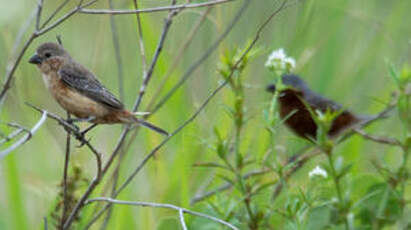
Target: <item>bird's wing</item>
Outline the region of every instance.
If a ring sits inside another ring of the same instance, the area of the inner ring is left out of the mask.
[[[79,65],[73,64],[67,64],[60,68],[58,72],[63,82],[83,95],[93,100],[103,104],[109,107],[117,109],[123,109],[124,105],[97,80],[92,73],[87,70],[83,67]]]
[[[305,99],[307,103],[313,107],[320,110],[320,111],[324,112],[328,109],[330,109],[332,111],[337,111],[345,109],[343,107],[343,106],[314,92],[309,92],[311,93],[304,93],[304,101]]]

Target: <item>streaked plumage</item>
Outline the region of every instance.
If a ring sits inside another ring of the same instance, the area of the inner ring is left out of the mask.
[[[45,84],[55,99],[65,110],[79,118],[94,118],[91,123],[102,123],[111,124],[116,123],[141,124],[158,132],[163,134],[168,135],[166,131],[140,119],[136,118],[134,114],[125,109],[123,104],[106,88],[98,81],[94,74],[78,63],[58,44],[54,43],[44,43],[38,48],[36,53],[28,62],[37,65],[42,73]]]

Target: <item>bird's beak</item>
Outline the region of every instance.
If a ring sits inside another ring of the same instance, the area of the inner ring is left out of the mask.
[[[276,88],[275,84],[271,84],[267,86],[266,89],[267,92],[274,93],[276,89]]]
[[[42,59],[38,54],[34,54],[29,60],[29,63],[34,64],[40,64],[42,63]]]

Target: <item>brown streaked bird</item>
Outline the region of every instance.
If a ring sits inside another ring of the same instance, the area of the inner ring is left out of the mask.
[[[54,43],[45,43],[39,46],[35,54],[29,59],[29,63],[36,64],[42,74],[46,86],[59,104],[68,112],[80,119],[86,120],[94,124],[113,124],[117,123],[128,124],[137,124],[142,125],[162,134],[167,135],[169,134],[164,130],[136,117],[135,114],[125,109],[123,104],[98,81],[94,74],[78,63],[68,54],[61,45]],[[90,129],[87,129],[84,133]]]
[[[282,76],[282,82],[287,88],[279,92],[278,100],[279,106],[279,111],[281,119],[285,119],[285,124],[295,133],[299,136],[311,140],[316,139],[317,130],[317,126],[310,112],[305,105],[310,105],[312,111],[318,110],[322,112],[331,111],[342,111],[334,120],[331,125],[328,135],[330,138],[334,138],[346,130],[360,125],[366,123],[374,118],[373,116],[357,115],[355,114],[333,101],[322,96],[312,91],[308,86],[298,75],[290,74],[286,74]],[[267,87],[267,91],[274,93],[276,89],[275,85],[273,84]]]

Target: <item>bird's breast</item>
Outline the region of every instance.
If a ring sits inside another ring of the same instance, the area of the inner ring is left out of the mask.
[[[48,74],[43,74],[43,79],[47,88],[55,99],[65,110],[79,118],[87,118],[92,116],[97,118],[106,116],[110,112],[105,106],[82,94],[66,85],[64,82],[62,82],[56,73],[49,72]]]

